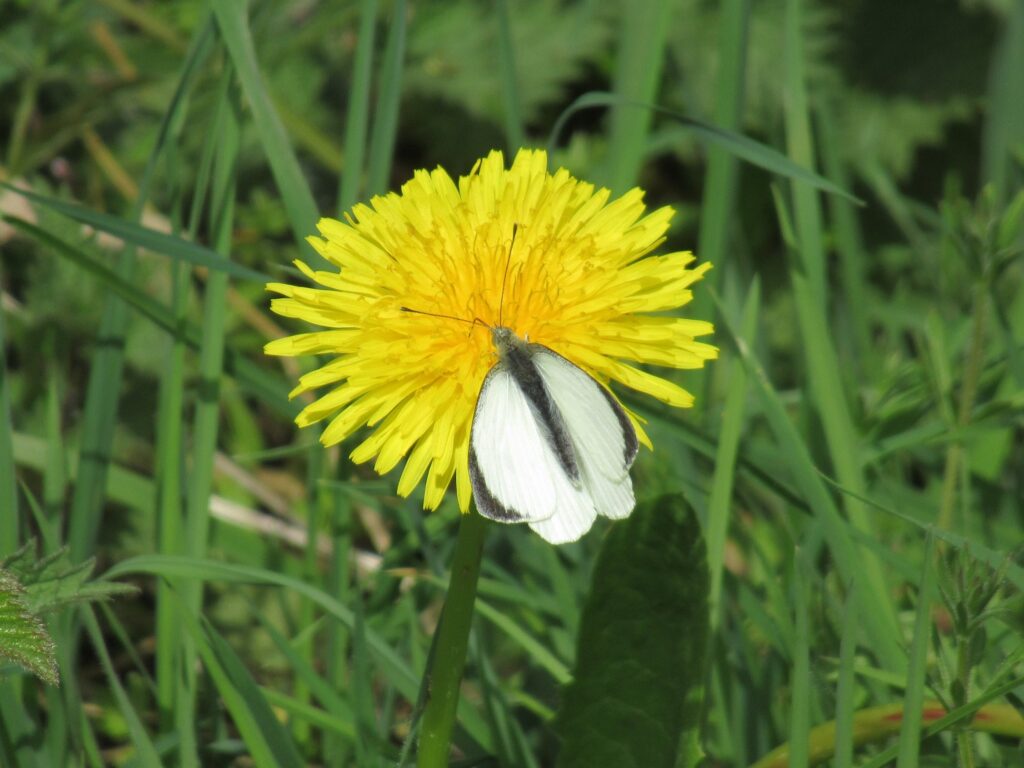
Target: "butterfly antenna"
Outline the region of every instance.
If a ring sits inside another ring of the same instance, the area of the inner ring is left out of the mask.
[[[498,326],[503,328],[502,314],[503,316],[503,303],[505,287],[508,273],[510,267],[511,257],[518,229],[518,224],[513,222],[512,236],[508,252],[501,288],[499,303],[499,319]]]
[[[414,309],[403,306],[401,306],[400,311],[409,313],[422,315],[452,320],[476,326],[477,319],[471,320],[447,314],[437,313]]]

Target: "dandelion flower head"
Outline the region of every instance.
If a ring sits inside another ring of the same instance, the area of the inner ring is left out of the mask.
[[[653,253],[664,241],[673,210],[667,206],[645,214],[642,190],[635,188],[613,201],[609,191],[575,179],[564,168],[549,174],[544,151],[521,150],[507,169],[501,151],[492,152],[456,183],[443,169],[418,171],[400,190],[355,206],[345,222],[324,217],[309,242],[335,270],[314,270],[299,260],[295,264],[317,287],[271,283],[273,312],[323,328],[268,343],[267,355],[325,354],[334,358],[301,378],[292,395],[320,389],[320,397],[303,409],[296,421],[302,427],[330,419],[320,437],[325,446],[336,444],[369,426],[350,456],[357,464],[373,460],[375,470],[384,475],[406,459],[396,490],[409,496],[425,477],[424,508],[436,509],[454,477],[459,507],[467,512],[472,494],[468,466],[470,432],[477,396],[484,378],[497,359],[488,326],[505,325],[522,338],[552,349],[598,380],[642,392],[675,407],[690,407],[694,397],[678,385],[636,366],[642,364],[681,369],[699,368],[718,355],[715,347],[694,339],[712,333],[712,324],[671,314],[691,300],[691,287],[711,265],[694,266],[691,252]],[[636,415],[628,412],[642,444],[651,445]]]

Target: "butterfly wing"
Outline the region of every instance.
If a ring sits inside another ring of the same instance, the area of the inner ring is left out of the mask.
[[[534,345],[533,361],[564,422],[573,444],[580,467],[582,486],[592,501],[597,513],[615,519],[627,517],[633,509],[635,502],[629,471],[638,450],[638,442],[634,428],[622,408],[610,393],[582,369],[545,347]]]
[[[544,433],[544,429],[511,373],[499,363],[488,374],[479,393],[472,426],[469,463],[471,483],[478,509],[486,517],[503,522],[521,522],[542,520],[554,514],[557,495],[555,485],[564,475]]]

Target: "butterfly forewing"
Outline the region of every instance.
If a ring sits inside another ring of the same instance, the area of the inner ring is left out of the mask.
[[[481,513],[490,518],[504,522],[540,520],[551,516],[555,510],[556,494],[555,483],[564,475],[540,423],[536,419],[525,395],[509,371],[499,363],[488,374],[479,393],[472,427],[470,466],[474,495]]]

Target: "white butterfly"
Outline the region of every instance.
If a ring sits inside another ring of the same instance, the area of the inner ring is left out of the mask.
[[[478,395],[470,438],[469,470],[476,507],[486,517],[504,523],[524,522],[549,542],[557,544],[575,541],[590,529],[598,514],[617,520],[629,516],[635,503],[629,471],[638,450],[638,439],[630,420],[613,396],[591,376],[547,347],[521,339],[509,328],[499,325],[490,329],[499,359],[485,379]]]

